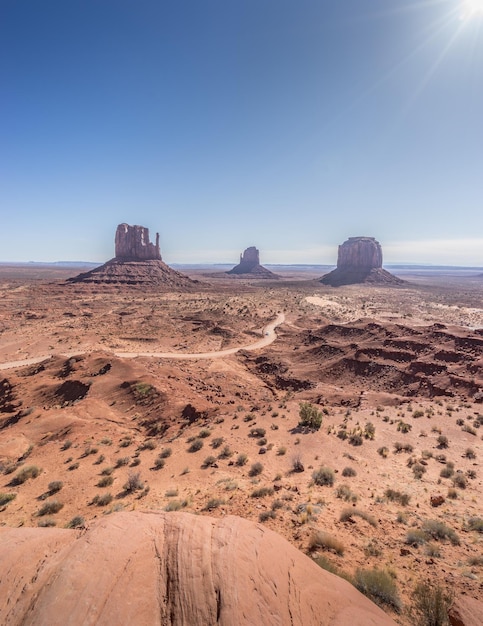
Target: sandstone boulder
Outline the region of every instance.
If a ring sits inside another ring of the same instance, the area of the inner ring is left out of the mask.
[[[400,284],[404,282],[382,268],[382,249],[380,244],[374,237],[351,237],[339,246],[338,253],[337,268],[321,278],[321,283],[333,286],[338,286],[350,284],[365,283]]]
[[[104,517],[86,530],[79,531],[51,528],[0,528],[2,587],[0,598],[0,624],[34,626],[147,625],[252,626],[256,624],[306,626],[395,626],[394,621],[347,582],[325,571],[274,532],[241,518],[230,516],[218,519],[184,513],[156,513],[125,512]]]

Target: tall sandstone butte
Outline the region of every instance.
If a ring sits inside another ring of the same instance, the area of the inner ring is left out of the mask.
[[[159,244],[159,233],[156,233],[156,243],[151,243],[148,228],[142,226],[123,223],[118,225],[115,236],[115,257],[101,266],[72,278],[67,281],[73,283],[86,283],[108,285],[130,285],[180,290],[191,287],[197,282],[171,268],[162,261]]]
[[[275,274],[261,265],[259,257],[259,251],[255,246],[251,246],[244,251],[240,256],[240,263],[231,270],[226,273],[230,275],[239,275],[249,277],[257,278],[278,279],[279,277]]]
[[[149,233],[149,229],[145,227],[137,225],[132,226],[124,223],[118,225],[115,237],[115,257],[118,259],[139,261],[142,260],[162,260],[159,244],[159,233],[156,233],[156,244],[150,243]]]
[[[402,284],[403,281],[382,268],[382,249],[380,244],[374,237],[351,237],[338,247],[337,269],[322,277],[321,283],[334,286],[363,283]]]

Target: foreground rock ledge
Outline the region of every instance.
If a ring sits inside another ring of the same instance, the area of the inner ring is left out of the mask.
[[[1,574],[0,623],[14,625],[54,626],[103,624],[110,625],[240,625],[361,626],[394,626],[395,622],[347,582],[323,570],[274,532],[241,518],[231,516],[215,519],[183,513],[151,513],[130,512],[114,514],[94,523],[86,532],[49,528],[0,528],[0,568]]]

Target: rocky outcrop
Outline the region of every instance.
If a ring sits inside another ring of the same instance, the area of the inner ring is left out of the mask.
[[[349,624],[364,626],[396,626],[394,621],[347,582],[325,571],[274,532],[241,518],[229,516],[219,519],[185,513],[157,513],[123,512],[99,519],[88,530],[78,531],[53,528],[0,528],[2,587],[0,598],[0,622],[9,626],[112,625],[191,625],[252,626],[256,624],[306,626],[343,626]]]
[[[382,249],[380,244],[374,237],[351,237],[339,246],[338,253],[337,268],[321,278],[321,283],[333,286],[338,286],[350,284],[365,283],[400,284],[405,282],[391,274],[382,268]]]
[[[153,260],[161,260],[159,241],[159,233],[156,233],[156,244],[150,243],[149,233],[149,229],[145,227],[137,225],[132,226],[122,222],[117,228],[115,238],[115,259],[136,261]]]
[[[136,225],[132,226],[124,223],[117,226],[115,238],[115,257],[101,266],[72,278],[68,279],[67,283],[81,283],[118,286],[129,285],[180,290],[194,286],[197,282],[171,268],[161,260],[161,255],[159,245],[159,234],[156,232],[156,244],[150,242],[148,228]]]
[[[259,250],[253,246],[246,249],[240,256],[240,263],[231,270],[225,273],[232,276],[238,276],[250,278],[255,278],[278,279],[279,276],[262,266],[259,259]]]

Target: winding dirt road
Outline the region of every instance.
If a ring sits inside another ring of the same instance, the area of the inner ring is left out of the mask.
[[[121,358],[128,358],[147,357],[179,360],[206,359],[220,358],[234,354],[241,350],[252,351],[260,349],[271,344],[277,337],[275,329],[285,321],[285,314],[279,313],[275,320],[266,326],[263,330],[263,338],[251,344],[241,346],[218,351],[199,353],[159,352],[122,352],[112,351],[112,354]],[[0,364],[0,370],[10,369],[38,363],[52,357],[53,353],[41,356],[22,360],[6,362]],[[88,351],[76,351],[63,355],[67,358],[80,354],[86,354]]]

